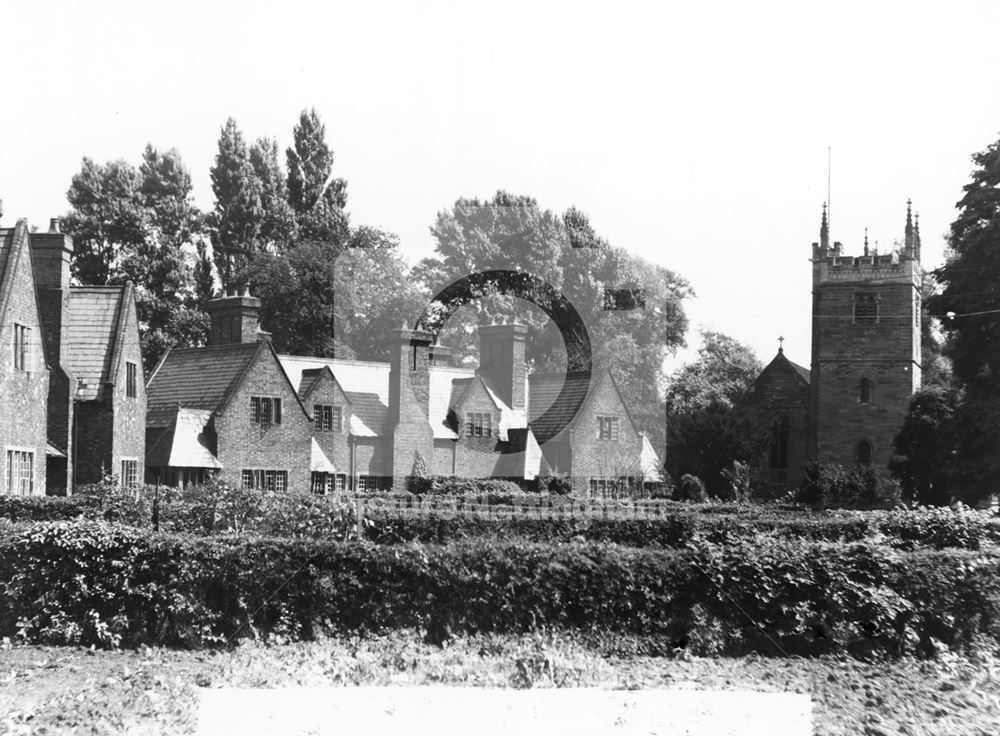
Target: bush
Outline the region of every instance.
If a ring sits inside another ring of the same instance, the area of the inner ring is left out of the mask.
[[[811,461],[806,464],[804,476],[795,497],[798,502],[828,508],[860,508],[891,507],[897,505],[901,498],[900,485],[895,481],[884,481],[879,479],[874,469],[868,466],[847,471],[842,465]]]
[[[389,547],[310,540],[203,538],[147,534],[117,526],[85,521],[38,523],[0,540],[0,583],[5,604],[0,610],[0,634],[34,642],[110,646],[150,643],[204,647],[244,637],[311,638],[321,632],[365,631],[415,627],[466,632],[518,632],[546,628],[598,630],[665,637],[700,654],[778,653],[809,654],[929,653],[938,641],[957,650],[1000,635],[1000,554],[958,550],[902,553],[874,544],[837,545],[787,540],[768,540],[722,547],[697,541],[680,550],[631,549],[601,543],[564,545],[477,541],[427,547],[417,545]]]
[[[551,476],[538,476],[528,484],[529,490],[536,493],[556,495],[569,495],[572,491],[572,484],[569,478],[564,475],[553,475]]]
[[[707,495],[704,483],[697,476],[686,474],[681,476],[678,486],[678,491],[677,500],[688,501],[699,503],[704,503],[707,499]]]
[[[979,549],[981,543],[987,534],[986,515],[959,504],[954,509],[947,507],[916,507],[895,509],[881,519],[880,528],[885,533],[903,541],[929,545],[937,548],[952,547],[972,549]]]

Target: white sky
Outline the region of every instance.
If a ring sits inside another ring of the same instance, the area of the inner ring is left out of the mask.
[[[22,216],[41,227],[68,208],[64,194],[83,157],[137,161],[145,144],[178,148],[194,176],[196,201],[206,211],[213,204],[209,178],[220,127],[233,114],[249,139],[268,134],[287,147],[300,110],[314,105],[325,121],[338,175],[347,179],[351,221],[396,231],[411,262],[432,250],[429,224],[459,196],[490,196],[499,188],[531,195],[558,212],[575,203],[607,239],[688,277],[699,296],[686,304],[693,325],[719,329],[749,344],[766,363],[783,333],[788,357],[809,365],[810,253],[827,187],[827,146],[832,146],[832,237],[859,253],[865,226],[884,249],[902,236],[907,197],[920,213],[926,266],[940,264],[945,234],[972,167],[968,157],[1000,136],[999,3],[707,2],[661,3],[425,3],[169,2],[150,10],[131,2],[7,2],[2,11],[0,149],[0,190],[7,224]]]

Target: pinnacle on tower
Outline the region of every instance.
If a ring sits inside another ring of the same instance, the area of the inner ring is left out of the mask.
[[[921,242],[919,227],[919,213],[915,213],[914,232],[914,258],[918,260],[920,259]]]
[[[904,245],[907,255],[912,255],[914,251],[915,240],[914,239],[914,232],[912,212],[912,203],[909,198],[907,201],[907,208]]]
[[[869,245],[868,228],[866,225],[865,229],[864,242],[864,256],[869,256]]]
[[[827,203],[823,202],[820,235],[820,248],[825,249],[829,248],[829,226],[827,214]]]

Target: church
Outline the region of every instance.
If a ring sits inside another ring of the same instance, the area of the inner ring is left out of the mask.
[[[908,200],[903,243],[898,251],[882,254],[870,248],[866,237],[861,256],[845,255],[842,242],[830,242],[829,222],[824,204],[818,243],[811,244],[811,259],[813,279],[811,357],[809,370],[785,357],[783,348],[765,368],[745,397],[743,405],[771,429],[771,443],[760,463],[773,487],[795,488],[801,483],[806,462],[813,459],[850,468],[869,465],[880,475],[886,475],[895,437],[912,395],[921,387],[921,278],[919,221],[915,219]]]

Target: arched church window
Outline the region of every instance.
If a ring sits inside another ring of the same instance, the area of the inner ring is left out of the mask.
[[[772,425],[772,433],[770,450],[769,455],[769,468],[772,470],[787,470],[788,464],[789,424],[787,416],[781,415],[776,417]]]
[[[871,386],[870,381],[866,378],[862,378],[859,384],[859,402],[863,404],[870,403],[871,397]]]
[[[856,294],[854,302],[854,321],[858,324],[874,324],[877,322],[878,310],[877,301],[875,295],[871,294]]]
[[[861,440],[857,445],[856,450],[857,462],[859,466],[870,466],[872,462],[873,448],[871,442],[867,440]]]

